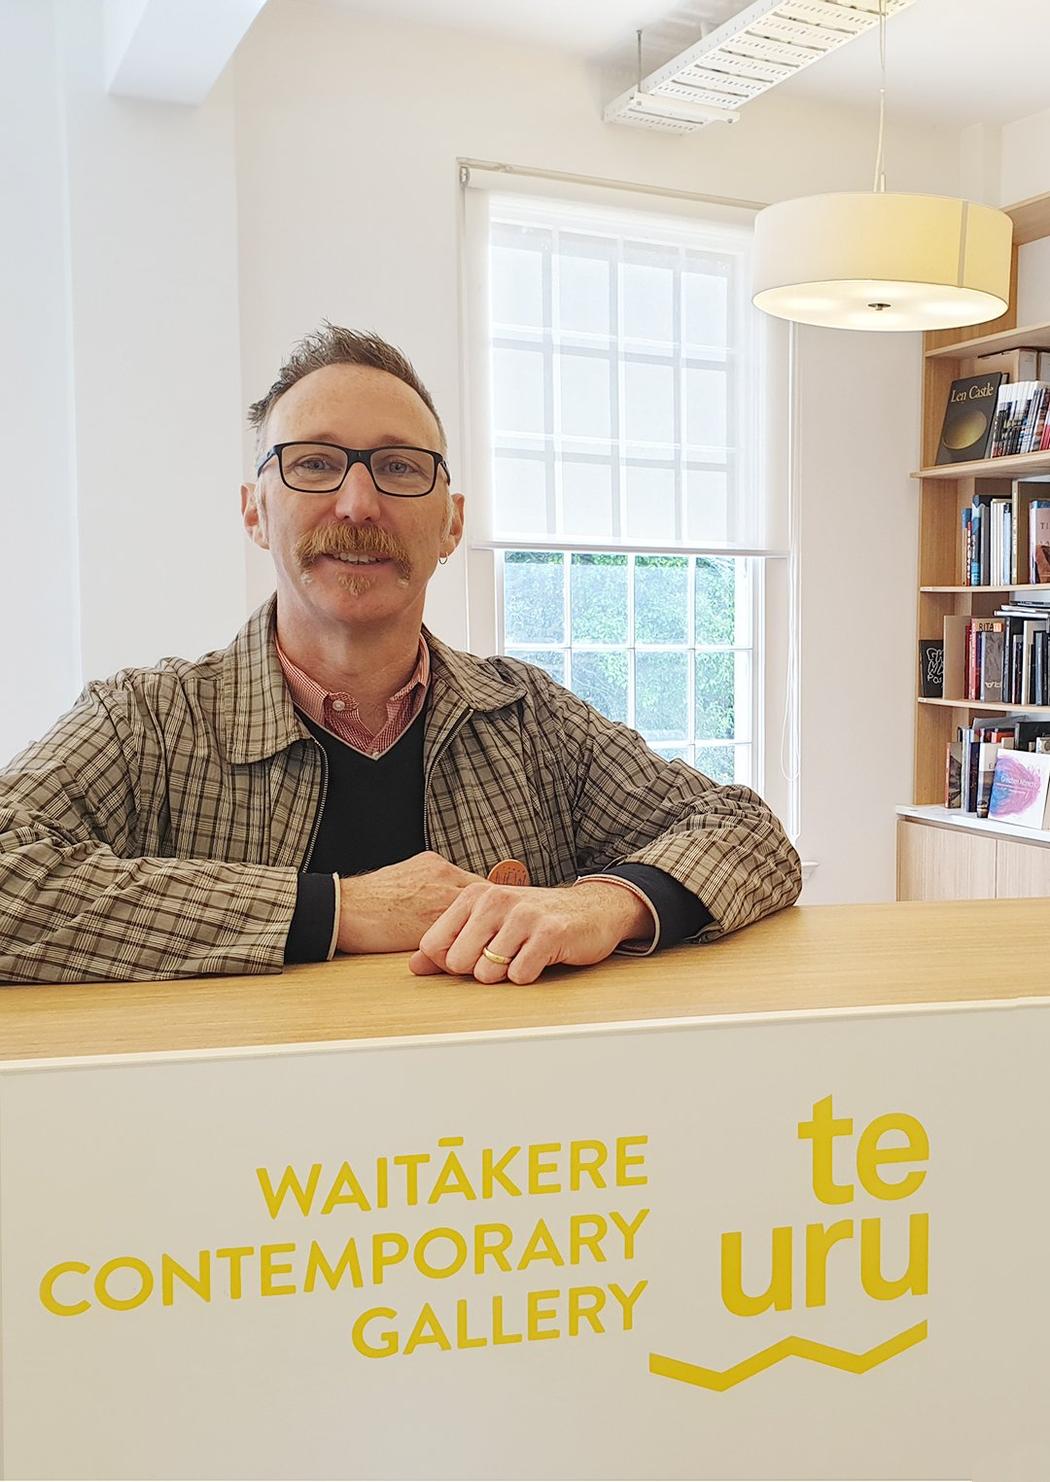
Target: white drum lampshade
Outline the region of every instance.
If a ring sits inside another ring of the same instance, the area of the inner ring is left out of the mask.
[[[935,330],[981,323],[999,317],[1008,308],[1013,224],[1004,212],[978,203],[947,197],[872,191],[833,193],[790,200],[764,208],[755,218],[753,303],[774,316],[817,326],[878,331]]]

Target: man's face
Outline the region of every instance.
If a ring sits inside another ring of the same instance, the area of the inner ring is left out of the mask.
[[[463,525],[463,495],[450,495],[442,470],[431,493],[417,498],[392,497],[377,490],[366,465],[352,464],[340,490],[329,494],[298,492],[284,486],[275,457],[268,462],[255,485],[242,485],[242,513],[249,536],[274,557],[281,618],[309,622],[312,627],[389,625],[394,621],[421,622],[426,587],[441,554],[450,554],[459,543]],[[440,451],[437,423],[418,394],[387,371],[337,364],[310,373],[290,388],[273,406],[267,423],[263,450],[283,441],[321,441],[361,450],[398,444]],[[355,553],[382,557],[376,565],[345,564],[336,557]]]

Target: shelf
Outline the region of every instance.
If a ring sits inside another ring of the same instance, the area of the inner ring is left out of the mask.
[[[954,480],[990,476],[1012,479],[1029,477],[1034,474],[1050,474],[1050,449],[1025,454],[992,458],[983,460],[933,466],[921,469],[910,476],[917,479],[942,480]]]
[[[1050,706],[1040,706],[1029,704],[994,702],[984,702],[960,698],[917,697],[917,703],[921,704],[968,710],[981,710],[1004,714],[1013,713],[1031,715],[1050,715]]]
[[[1050,323],[1011,329],[969,340],[963,340],[924,351],[926,359],[953,358],[967,358],[974,356],[995,354],[1015,348],[1027,347],[1045,349],[1050,349]]]
[[[986,585],[922,586],[920,592],[928,594],[960,594],[1038,591],[1050,593],[1050,583],[1028,584]]]
[[[1045,846],[1050,845],[1050,831],[1026,828],[978,816],[960,809],[949,809],[941,805],[901,805],[895,809],[898,817],[1005,837],[1021,839],[1026,842]]]

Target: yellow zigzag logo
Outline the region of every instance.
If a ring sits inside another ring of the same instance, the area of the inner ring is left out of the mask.
[[[927,1323],[924,1321],[862,1354],[857,1354],[797,1336],[790,1336],[724,1371],[709,1369],[653,1353],[649,1357],[649,1371],[653,1374],[716,1391],[722,1392],[791,1356],[798,1357],[856,1374],[862,1374],[927,1338]]]

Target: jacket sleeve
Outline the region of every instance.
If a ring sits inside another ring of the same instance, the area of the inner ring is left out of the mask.
[[[776,817],[755,791],[743,785],[719,785],[681,761],[658,757],[635,730],[607,719],[573,693],[551,683],[548,701],[553,711],[553,734],[560,736],[569,772],[578,870],[582,874],[629,862],[659,868],[695,895],[713,918],[689,940],[710,940],[751,923],[795,901],[801,889],[800,859]]]
[[[23,751],[0,773],[0,982],[29,983],[153,980],[203,976],[280,972],[297,897],[296,870],[211,860],[140,857],[135,780],[163,764],[148,748],[145,728],[132,694],[110,683],[93,682],[46,736]]]

